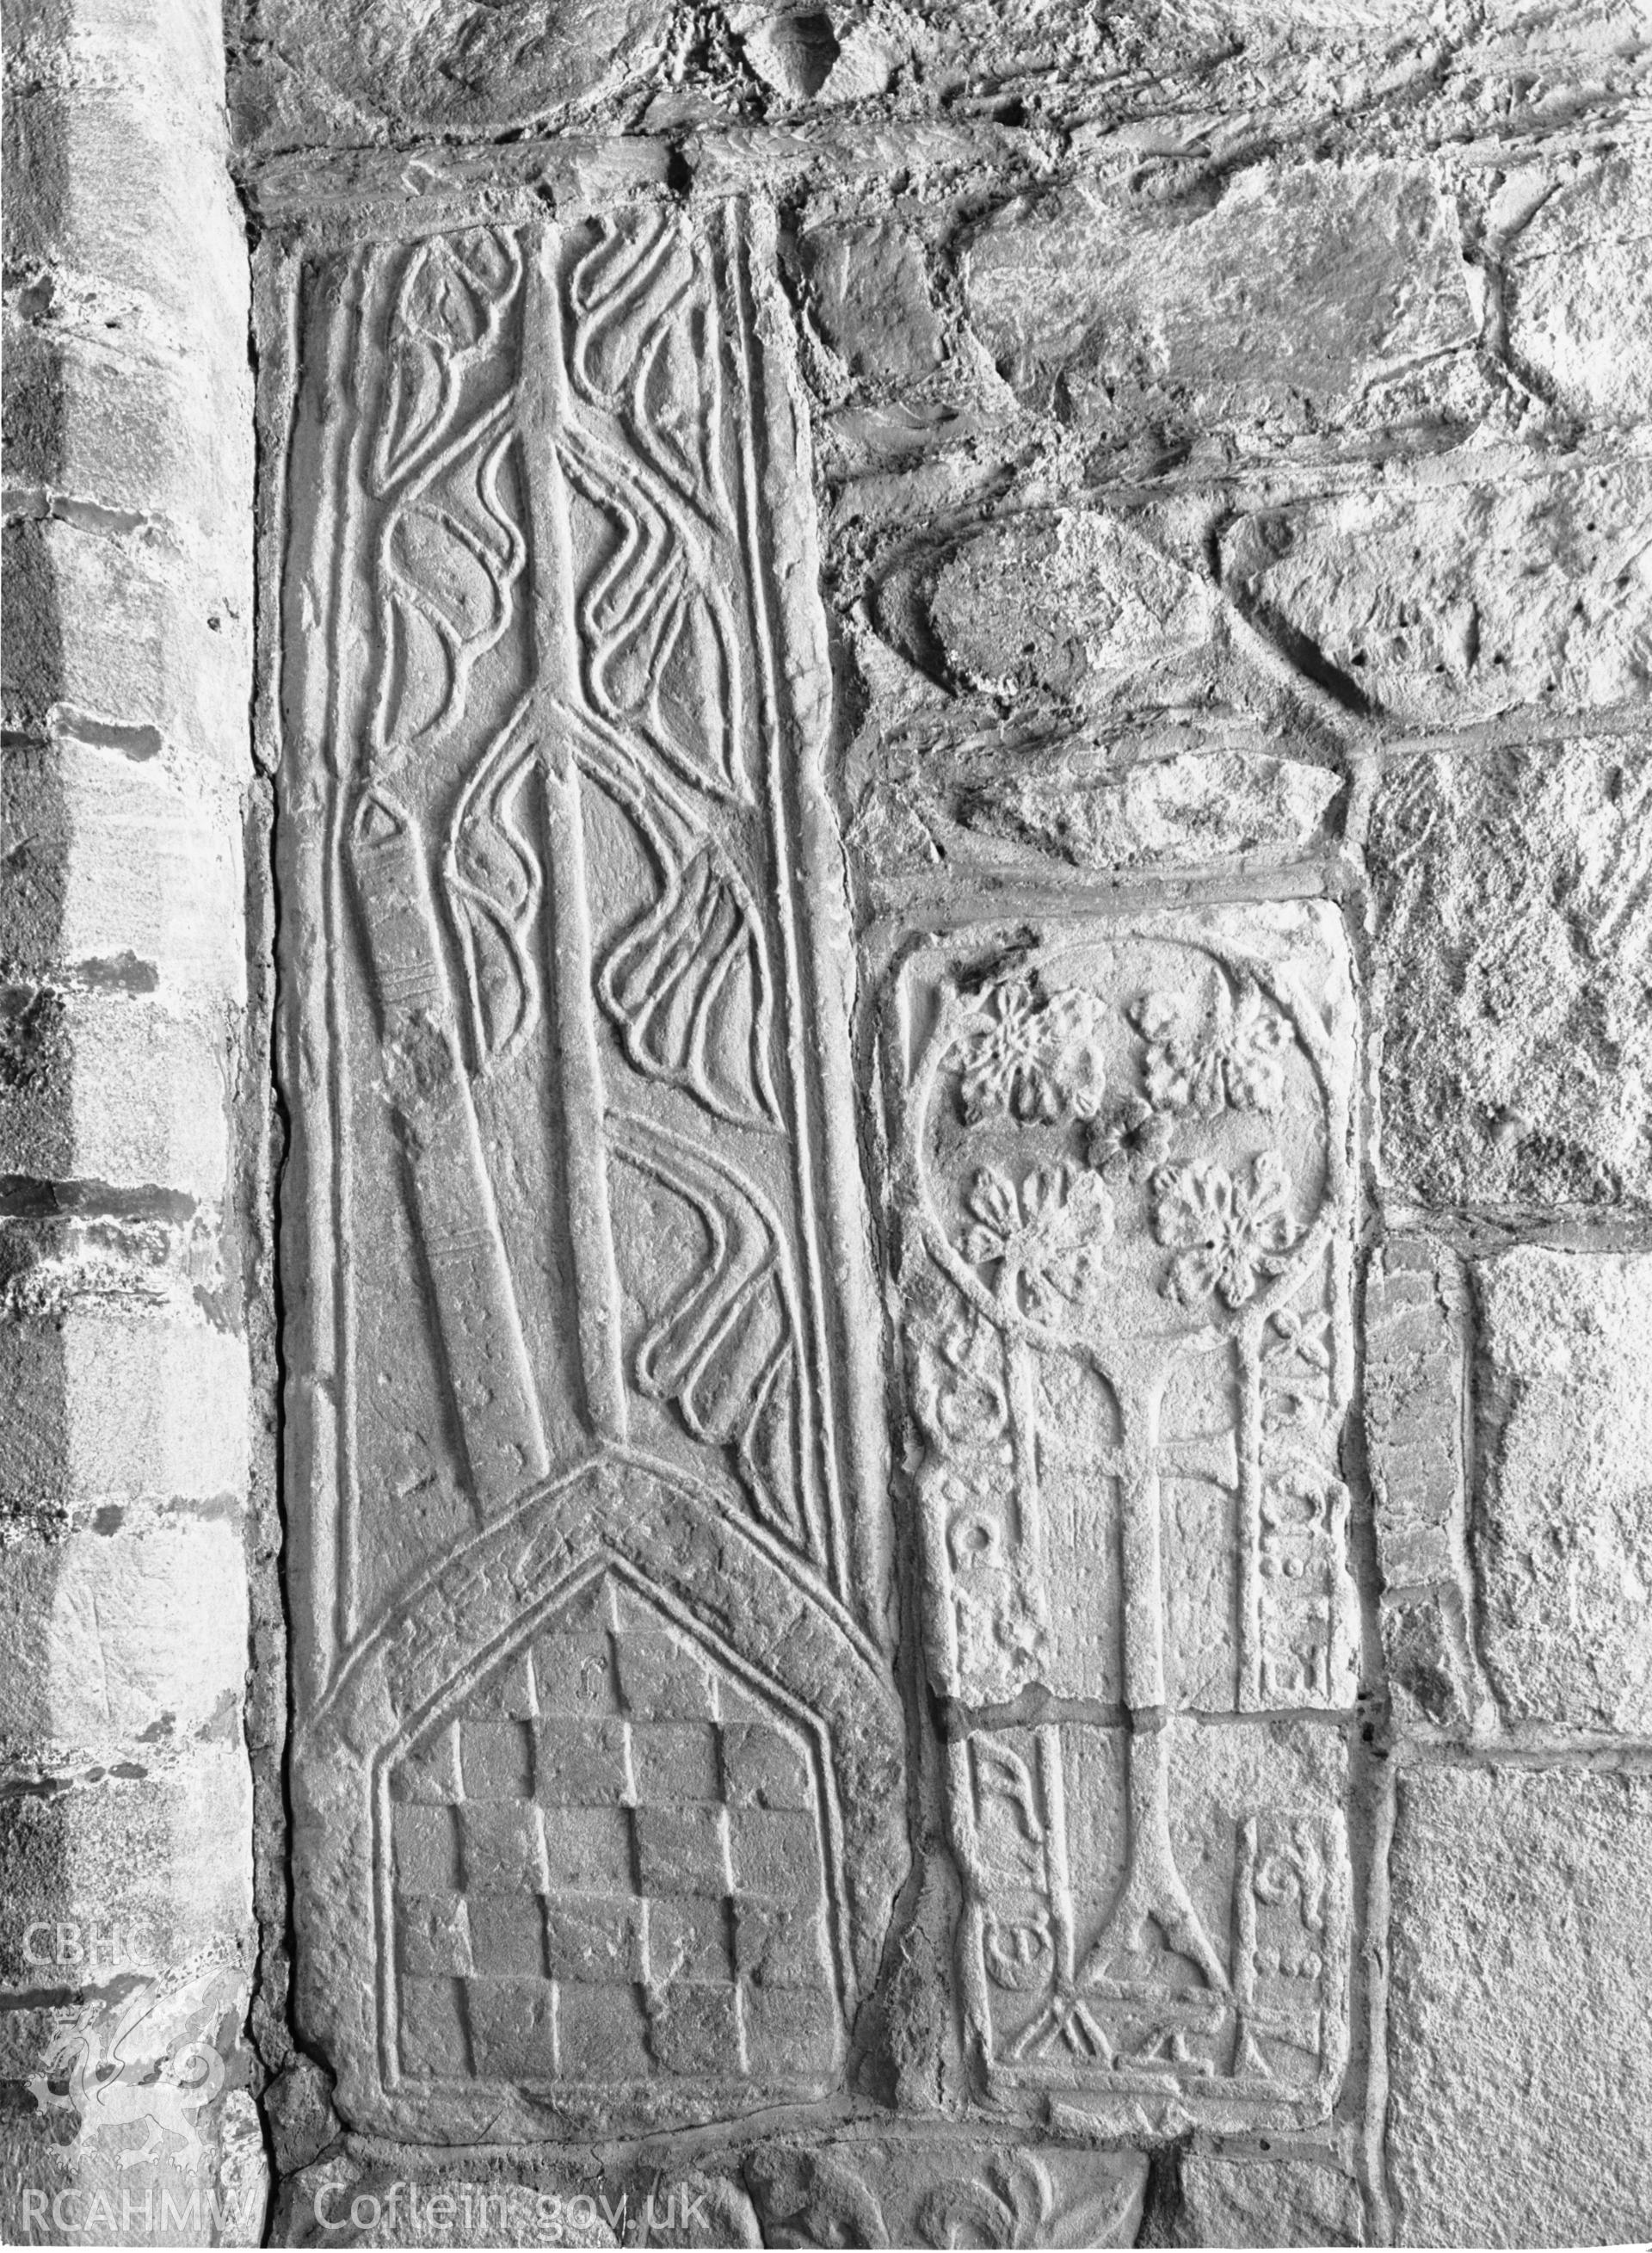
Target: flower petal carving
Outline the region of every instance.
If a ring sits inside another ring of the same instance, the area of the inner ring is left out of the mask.
[[[961,1067],[960,1096],[965,1117],[973,1121],[999,1112],[1025,1121],[1053,1122],[1065,1111],[1084,1120],[1096,1116],[1105,1081],[1099,1042],[1099,1006],[1091,994],[1067,988],[1042,998],[1029,983],[1019,981],[996,985],[964,1025],[958,1040]]]
[[[1207,1160],[1160,1169],[1153,1178],[1153,1226],[1158,1242],[1176,1252],[1164,1286],[1165,1293],[1186,1306],[1215,1295],[1233,1309],[1254,1298],[1265,1281],[1282,1273],[1298,1233],[1289,1206],[1289,1181],[1283,1161],[1276,1152],[1263,1152],[1252,1162],[1248,1181]]]

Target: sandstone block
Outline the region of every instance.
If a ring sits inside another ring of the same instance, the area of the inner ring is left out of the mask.
[[[1618,2243],[1643,2236],[1652,2163],[1652,2051],[1646,2040],[1646,1998],[1652,1974],[1652,1901],[1643,1880],[1652,1850],[1652,1779],[1648,1775],[1447,1768],[1403,1770],[1391,1859],[1388,2172],[1400,2245]]]
[[[1482,1650],[1500,1703],[1510,1719],[1652,1735],[1652,1257],[1520,1249],[1478,1263],[1475,1278],[1481,1312],[1477,1408],[1479,1479],[1472,1545],[1481,1597]]]
[[[104,321],[88,322],[80,306],[58,307],[55,294],[47,303],[59,317],[25,322],[6,315],[3,431],[9,480],[20,491],[35,488],[40,509],[88,535],[127,542],[161,562],[216,557],[222,570],[246,577],[248,542],[238,498],[252,474],[246,434],[252,407],[245,382],[194,358],[144,354]]]
[[[16,193],[6,199],[5,242],[13,269],[47,277],[65,303],[94,302],[100,326],[142,355],[196,358],[247,400],[246,371],[225,348],[235,313],[245,310],[247,293],[241,233],[228,178],[218,170],[213,95],[155,68],[168,32],[104,42],[90,24],[79,23],[54,83],[17,90],[7,106],[7,159]],[[187,26],[198,10],[189,3],[177,10],[178,24]],[[136,32],[136,11],[104,10],[105,17],[125,14]],[[229,443],[245,448],[245,427]],[[133,62],[143,57],[134,85]]]
[[[933,372],[944,355],[943,331],[934,306],[920,242],[895,220],[818,224],[802,236],[798,248],[812,289],[815,316],[826,337],[857,375],[877,380],[902,382],[919,380]]]
[[[994,839],[1084,872],[1191,868],[1231,861],[1250,866],[1277,865],[1307,857],[1327,844],[1342,781],[1334,770],[1266,754],[1213,749],[1180,751],[1105,766],[1073,751],[1019,769],[1012,756],[999,751],[992,772],[937,789],[931,760],[922,782],[941,799],[941,808],[975,836]]]
[[[1644,1094],[1652,1069],[1652,1022],[1642,966],[1649,934],[1643,846],[1652,784],[1641,757],[1607,744],[1579,741],[1559,746],[1460,756],[1418,754],[1389,765],[1376,799],[1367,847],[1377,910],[1375,945],[1382,1037],[1380,1172],[1391,1196],[1427,1203],[1642,1203],[1652,1190],[1652,1142]]]
[[[8,2243],[261,2245],[268,2188],[256,2110],[244,2082],[248,2061],[231,2047],[210,1978],[167,1995],[147,1985],[124,2002],[92,2007],[64,2020],[50,2050],[31,2060],[26,2084],[36,2108],[10,2110],[0,2126],[0,2229]],[[134,2037],[134,2022],[145,2010],[151,2024],[165,2025],[166,2040],[148,2054]],[[77,2070],[87,2075],[86,2114],[70,2090]]]
[[[1168,687],[1200,665],[1220,631],[1216,590],[1158,549],[1134,527],[1099,510],[1062,510],[1005,518],[957,548],[940,567],[929,601],[929,619],[960,685],[1002,699],[1024,699],[1029,692],[1084,708],[1099,707],[1126,694],[1135,701]]]

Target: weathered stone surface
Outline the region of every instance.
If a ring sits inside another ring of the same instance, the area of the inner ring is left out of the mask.
[[[1409,1767],[1401,1774],[1391,1877],[1387,2168],[1400,2245],[1616,2243],[1643,2237],[1652,2166],[1652,2049],[1646,2040],[1647,1996],[1652,1978],[1652,1901],[1643,1879],[1652,1849],[1652,1778],[1643,1774]]]
[[[526,0],[478,9],[468,0],[437,0],[413,17],[397,0],[348,0],[347,5],[320,8],[305,0],[239,0],[235,85],[238,136],[261,150],[335,139],[354,142],[419,132],[489,134],[554,119],[625,87],[661,64],[671,14],[661,0],[567,0],[552,10]]]
[[[1391,1196],[1428,1203],[1642,1203],[1652,1190],[1652,1141],[1645,1096],[1652,1064],[1652,1019],[1643,968],[1649,937],[1647,812],[1652,792],[1644,761],[1625,748],[1583,740],[1502,752],[1412,755],[1389,764],[1376,798],[1367,847],[1376,897],[1375,953],[1381,1040],[1380,1171]]]
[[[1190,2247],[1317,2247],[1363,2245],[1367,2241],[1359,2187],[1351,2176],[1329,2164],[1295,2158],[1235,2159],[1192,2152],[1182,2159],[1180,2173],[1181,2197],[1181,2242]]]
[[[1231,861],[1248,868],[1304,859],[1325,846],[1342,781],[1331,770],[1263,754],[1178,751],[1095,772],[1070,755],[1056,771],[1019,771],[1002,754],[990,779],[964,783],[953,801],[954,818],[973,834],[1000,838],[1089,872],[1192,868]]]
[[[227,2025],[244,2012],[244,1986],[210,1974],[167,1986],[148,1984],[123,2003],[90,2006],[66,2023],[24,2103],[0,2121],[0,2226],[9,2243],[254,2247],[262,2243],[268,2189],[256,2107],[246,2084],[251,2060],[231,2046]],[[76,2070],[97,2078],[87,2093],[87,2113],[64,2088]]]
[[[247,1351],[242,1339],[210,1322],[189,1299],[124,1304],[109,1285],[126,1279],[92,1270],[93,1290],[80,1297],[72,1270],[63,1301],[54,1304],[58,1280],[48,1268],[24,1286],[41,1298],[0,1323],[0,1406],[9,1439],[0,1460],[0,1507],[21,1518],[88,1519],[100,1511],[150,1513],[179,1500],[238,1505],[247,1489],[248,1447],[244,1404]],[[92,1294],[102,1284],[103,1303]]]
[[[1346,1849],[1337,1813],[1338,1733],[1165,1726],[1167,1712],[1233,1714],[1353,1705],[1358,1635],[1336,1446],[1350,1378],[1347,1311],[1351,1025],[1345,940],[1328,910],[1272,906],[1189,917],[963,933],[910,952],[884,1022],[895,1138],[891,1182],[920,1525],[926,1664],[941,1695],[1014,1716],[951,1747],[949,1803],[967,1901],[969,2030],[998,2087],[1053,2089],[1115,2126],[1148,2117],[1274,2122],[1323,2114],[1344,2056]],[[1042,1696],[1084,1702],[1112,1722],[1037,1725]]]
[[[742,2168],[767,2244],[945,2247],[978,2243],[1007,2248],[1126,2246],[1135,2243],[1147,2174],[1146,2158],[1133,2152],[1092,2152],[1058,2146],[1018,2147],[986,2134],[945,2138],[842,2137],[815,2143],[775,2141],[745,2155]]]
[[[1483,483],[1359,489],[1247,515],[1223,539],[1223,582],[1242,609],[1355,711],[1391,716],[1409,726],[1459,725],[1533,706],[1558,715],[1644,701],[1652,674],[1652,563],[1640,530],[1650,492],[1643,465],[1604,463]]]
[[[1430,430],[1469,421],[1484,404],[1470,358],[1476,326],[1463,280],[1455,218],[1427,166],[1381,163],[1286,166],[1262,164],[1231,171],[1161,157],[1014,202],[972,234],[963,258],[968,312],[976,334],[1029,405],[1051,402],[1090,435],[1125,436],[1149,420],[1172,440],[1196,447],[1237,424],[1277,440],[1419,422]]]
[[[920,242],[910,232],[889,220],[821,224],[805,234],[798,247],[812,290],[811,304],[819,328],[854,374],[876,380],[911,380],[931,373],[943,356],[943,331],[932,299]]]
[[[1035,690],[1085,708],[1128,694],[1137,699],[1165,693],[1199,660],[1218,631],[1216,591],[1154,548],[1137,530],[1099,511],[1065,511],[1004,520],[963,545],[941,566],[929,601],[930,619],[953,673],[967,687],[1006,700]]]
[[[158,990],[244,997],[246,963],[223,947],[223,933],[238,912],[243,882],[236,836],[226,825],[223,807],[157,758],[134,760],[116,748],[62,737],[48,747],[10,746],[0,778],[0,821],[11,842],[0,899],[0,960],[12,981],[54,973],[65,984],[140,994]]]
[[[244,1964],[251,1939],[250,1798],[247,1763],[236,1729],[233,1742],[192,1746],[181,1757],[154,1750],[107,1772],[95,1767],[58,1788],[19,1789],[0,1802],[0,1880],[8,1906],[8,1921],[0,1938],[0,1984],[18,1989],[79,1984],[78,1976],[63,1980],[31,1958],[55,1947],[58,1924],[68,1922],[87,1949],[94,1926],[120,1934],[120,1967],[164,1979],[188,1964]]]
[[[0,1172],[39,1181],[91,1181],[126,1190],[171,1192],[200,1202],[222,1195],[229,1152],[229,1031],[180,1017],[159,1000],[117,991],[61,992],[53,987],[13,987],[0,996]]]
[[[1464,1467],[1468,1343],[1467,1283],[1460,1263],[1424,1238],[1391,1237],[1367,1274],[1364,1407],[1378,1558],[1384,1585],[1380,1623],[1389,1692],[1404,1719],[1460,1726],[1484,1717],[1473,1647],[1474,1601],[1465,1547],[1467,1512]]]
[[[185,1523],[137,1532],[80,1533],[52,1545],[14,1541],[0,1550],[0,1643],[10,1654],[0,1684],[0,1744],[8,1757],[71,1758],[141,1743],[166,1746],[234,1729],[247,1664],[247,1604],[243,1545],[237,1529],[227,1524]]]
[[[1586,424],[1641,425],[1652,413],[1652,312],[1649,312],[1652,207],[1642,166],[1627,153],[1584,163],[1558,174],[1527,176],[1516,184],[1536,209],[1504,254],[1508,347],[1522,371],[1544,392]]]
[[[847,1091],[837,863],[819,779],[826,680],[789,391],[763,234],[737,216],[650,210],[547,230],[482,229],[317,265],[295,460],[317,466],[293,531],[286,830],[287,1081],[301,1129],[288,1203],[289,1440],[300,1715],[295,1795],[300,2017],[337,2073],[348,2122],[440,2138],[599,2130],[693,2120],[835,2087],[903,1868],[901,1719],[884,1651],[883,1535]],[[321,617],[307,607],[348,510],[352,527]],[[350,350],[354,423],[323,370]],[[641,338],[659,388],[632,385]]]
[[[1573,1254],[1524,1247],[1479,1263],[1478,1489],[1472,1528],[1485,1661],[1502,1707],[1511,1719],[1652,1735],[1652,1257]]]
[[[642,2189],[632,2204],[629,2187],[592,2164],[549,2164],[525,2154],[519,2159],[425,2155],[386,2157],[380,2152],[340,2149],[290,2173],[282,2183],[270,2242],[289,2247],[613,2247],[625,2242],[617,2232],[629,2222],[635,2230],[648,2211]],[[734,2232],[702,2241],[651,2226],[646,2242],[670,2245],[701,2242],[736,2246],[761,2242]],[[667,2196],[661,2188],[652,2210],[654,2222],[664,2222]]]
[[[892,1174],[904,1255],[899,1279],[925,1544],[927,1661],[937,1689],[972,1704],[994,1704],[1039,1684],[1057,1697],[1223,1712],[1353,1704],[1356,1629],[1336,1447],[1350,1378],[1346,1293],[1352,1032],[1345,940],[1324,908],[1266,906],[1185,917],[967,933],[912,955],[888,1015],[887,1050],[899,1137]]]
[[[234,768],[245,728],[250,603],[238,572],[183,568],[150,542],[94,538],[59,516],[18,520],[4,534],[8,631],[2,677],[6,727],[35,741],[68,737],[119,750],[137,761],[168,753],[213,781]]]

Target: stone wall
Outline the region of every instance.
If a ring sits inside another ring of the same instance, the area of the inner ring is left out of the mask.
[[[164,1991],[164,2082],[211,2031],[214,2104],[178,2147],[209,2186],[252,2175],[250,2087],[274,2162],[275,2243],[1013,2244],[1610,2243],[1652,2229],[1652,1552],[1646,687],[1652,671],[1643,22],[1624,7],[900,6],[236,0],[223,60],[195,17],[69,0],[17,16],[15,164],[37,191],[8,256],[7,1043],[7,1592],[14,1891],[37,1918],[150,1917],[158,1950],[104,1987],[13,1968],[14,2198],[95,2172],[65,2047]],[[113,115],[151,171],[144,227],[108,191]],[[255,413],[229,173],[251,233]]]

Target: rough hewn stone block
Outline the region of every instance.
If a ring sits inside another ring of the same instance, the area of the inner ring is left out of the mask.
[[[944,355],[943,327],[934,307],[921,243],[911,231],[886,218],[818,225],[803,234],[798,247],[812,289],[811,304],[821,330],[854,374],[875,380],[909,382],[931,373]]]
[[[1485,408],[1485,388],[1472,366],[1476,324],[1463,280],[1455,217],[1427,165],[1360,162],[1216,171],[1161,157],[1012,203],[970,236],[963,261],[968,314],[976,334],[1029,405],[1052,401],[1088,436],[1130,436],[1146,421],[1196,452],[1223,432],[1277,442],[1416,422],[1428,433],[1470,423]]]
[[[1642,425],[1652,414],[1652,210],[1643,166],[1628,151],[1569,167],[1565,173],[1517,177],[1512,191],[1537,208],[1505,251],[1508,348],[1522,373],[1585,424]]]
[[[1532,707],[1558,715],[1644,701],[1652,675],[1652,562],[1640,530],[1652,485],[1641,463],[1524,471],[1495,482],[1362,488],[1245,515],[1223,540],[1223,582],[1247,614],[1353,711],[1389,716],[1408,726],[1460,725]]]
[[[549,17],[532,0],[511,0],[479,13],[464,0],[440,0],[415,21],[395,0],[350,0],[347,6],[317,8],[308,0],[244,0],[237,8],[240,62],[234,79],[239,136],[268,150],[335,137],[359,140],[417,133],[489,133],[557,117],[629,87],[660,61],[669,22],[664,0],[578,0]]]
[[[1643,2236],[1652,2166],[1652,2048],[1647,2042],[1647,1996],[1652,1982],[1652,1777],[1643,1774],[1410,1767],[1402,1773],[1392,1852],[1387,2166],[1400,2245],[1617,2243]]]
[[[944,810],[973,835],[1000,839],[1080,870],[1095,873],[1190,868],[1233,861],[1247,867],[1297,861],[1324,847],[1342,782],[1333,770],[1265,754],[1210,750],[1175,752],[1099,769],[1073,753],[1017,771],[1017,762],[1000,752],[994,774],[936,792]],[[923,778],[935,791],[933,773]]]
[[[1475,1673],[1472,1628],[1474,1604],[1465,1552],[1466,1510],[1464,1455],[1467,1356],[1467,1283],[1459,1262],[1423,1238],[1391,1238],[1367,1274],[1364,1412],[1379,1563],[1385,1584],[1380,1621],[1389,1690],[1402,1719],[1460,1726],[1481,1718],[1485,1700]]]
[[[1293,2157],[1230,2159],[1190,2151],[1181,2161],[1180,2181],[1182,2201],[1177,2241],[1189,2247],[1267,2248],[1360,2246],[1367,2243],[1362,2200],[1356,2180],[1332,2163]]]
[[[1375,801],[1367,847],[1376,897],[1377,1016],[1381,1028],[1380,1173],[1391,1196],[1427,1203],[1643,1203],[1652,1192],[1652,1138],[1644,1092],[1652,1077],[1652,1015],[1643,966],[1652,930],[1646,841],[1652,784],[1644,759],[1607,743],[1576,741],[1521,750],[1412,756],[1387,766]]]
[[[1500,1703],[1510,1719],[1652,1736],[1652,1257],[1523,1249],[1480,1262],[1475,1273],[1481,1310],[1477,1486],[1472,1545],[1480,1592],[1483,1656]]]

